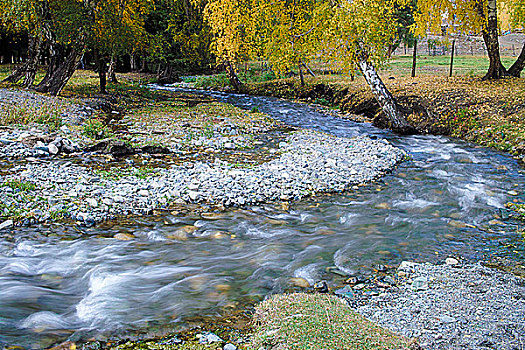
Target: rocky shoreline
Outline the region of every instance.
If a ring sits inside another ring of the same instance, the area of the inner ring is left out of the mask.
[[[154,167],[144,168],[131,159],[122,158],[118,163],[114,158],[104,165],[105,170],[97,169],[97,160],[83,164],[77,160],[87,156],[84,146],[85,139],[64,125],[58,133],[50,136],[50,132],[41,128],[21,129],[14,127],[0,133],[0,159],[4,164],[0,180],[0,194],[4,219],[0,224],[5,228],[18,224],[26,225],[59,219],[70,219],[80,224],[88,225],[123,216],[151,214],[155,210],[169,209],[174,204],[200,203],[213,204],[221,207],[240,206],[279,201],[290,202],[318,193],[341,192],[359,184],[368,182],[390,171],[406,157],[405,153],[383,140],[373,140],[367,137],[341,138],[318,132],[305,130],[284,134],[282,141],[269,150],[272,156],[259,164],[234,163],[220,159],[217,153],[225,148],[240,148],[238,138],[252,142],[252,135],[231,135],[237,141],[231,145],[222,138],[219,146],[209,141],[204,148],[201,138],[192,139],[191,147],[200,147],[201,153],[208,154],[206,161],[156,162]],[[179,145],[171,139],[170,148],[174,152],[189,145]],[[258,124],[257,130],[264,129]],[[41,142],[47,138],[49,143]],[[21,91],[24,96],[29,93]]]
[[[411,338],[416,338],[423,349],[521,349],[525,343],[525,280],[511,274],[477,264],[461,264],[457,259],[449,258],[445,264],[438,265],[403,262],[397,270],[398,283],[356,307],[356,311],[372,321],[390,330]]]

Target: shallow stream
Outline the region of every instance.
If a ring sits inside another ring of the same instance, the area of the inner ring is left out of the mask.
[[[218,216],[203,218],[197,214],[144,217],[125,222],[103,224],[93,228],[46,226],[16,229],[12,236],[4,235],[0,239],[0,343],[35,348],[43,347],[69,338],[74,341],[145,331],[153,332],[182,327],[193,316],[218,315],[293,287],[292,278],[302,278],[310,283],[323,279],[334,285],[341,284],[344,278],[331,272],[334,266],[349,275],[368,275],[378,264],[397,264],[403,260],[434,261],[453,256],[473,261],[502,257],[511,261],[524,261],[525,245],[517,232],[517,223],[500,219],[505,213],[504,205],[525,188],[524,170],[512,158],[501,153],[445,137],[425,136],[399,136],[371,126],[337,118],[313,107],[271,98],[211,93],[204,93],[246,109],[256,106],[262,111],[293,126],[309,128],[345,137],[362,134],[385,139],[407,151],[413,158],[379,181],[341,195],[326,195],[291,204],[288,209],[278,204],[230,210]],[[183,242],[164,238],[185,224],[199,227],[192,238]],[[139,238],[128,242],[106,237],[130,231]]]

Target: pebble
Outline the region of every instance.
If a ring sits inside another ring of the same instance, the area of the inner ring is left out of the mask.
[[[208,344],[216,342],[223,342],[223,340],[218,336],[213,333],[209,332],[211,333],[202,334],[199,338],[199,343],[202,344]]]
[[[294,285],[295,286],[302,288],[310,288],[311,285],[310,284],[306,279],[302,278],[297,278],[293,277],[295,278],[290,278],[290,283]]]
[[[97,207],[98,205],[98,201],[96,199],[92,198],[87,198],[86,201],[87,204],[92,207]]]
[[[139,190],[137,194],[142,197],[148,197],[150,194],[151,193],[147,190]]]
[[[135,238],[133,235],[124,233],[119,233],[114,236],[115,239],[126,241],[131,240]]]
[[[50,154],[55,155],[59,153],[59,150],[57,146],[52,143],[50,143],[47,147],[49,151]]]
[[[422,276],[415,278],[412,283],[412,286],[414,290],[419,291],[423,291],[428,289],[429,288],[428,283],[428,279],[425,277]]]
[[[446,264],[449,265],[458,265],[459,263],[459,261],[457,259],[453,258],[447,258],[445,261]]]
[[[314,193],[340,192],[374,180],[393,168],[405,158],[405,152],[393,146],[384,140],[373,140],[365,136],[350,138],[338,137],[310,130],[301,130],[284,135],[272,160],[242,170],[225,161],[215,160],[211,162],[195,161],[158,169],[154,176],[139,177],[133,176],[102,177],[89,167],[78,165],[71,161],[37,160],[38,157],[45,157],[59,150],[58,154],[74,152],[81,149],[76,142],[65,138],[75,134],[68,128],[62,128],[54,140],[39,143],[36,150],[16,141],[36,136],[50,134],[35,129],[0,131],[0,139],[8,141],[6,145],[0,148],[0,159],[26,158],[27,162],[22,162],[3,177],[4,181],[15,179],[36,184],[31,196],[42,203],[27,203],[7,196],[5,192],[0,193],[0,200],[16,207],[28,207],[27,216],[31,208],[38,206],[42,213],[33,219],[36,223],[51,218],[50,209],[59,203],[65,215],[82,224],[89,225],[118,217],[151,214],[155,209],[168,208],[171,204],[204,203],[229,207],[243,207],[272,202],[282,202],[282,210],[289,210],[290,204]],[[236,149],[246,144],[236,130],[235,141],[223,136],[201,140],[206,147],[216,148],[214,143]],[[73,112],[82,114],[84,109],[73,107]],[[131,159],[126,159],[129,169],[135,162]],[[49,197],[56,198],[56,204],[48,202]],[[333,234],[332,230],[325,230],[323,234]]]
[[[334,293],[337,295],[347,298],[352,299],[354,296],[354,292],[352,288],[348,285],[347,285],[342,288],[335,291]]]
[[[230,343],[227,343],[223,348],[223,350],[237,350],[237,347],[234,345]]]

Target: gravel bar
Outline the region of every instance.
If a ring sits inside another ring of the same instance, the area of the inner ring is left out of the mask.
[[[168,209],[171,203],[207,203],[227,206],[241,206],[274,201],[294,201],[316,193],[345,191],[355,185],[368,182],[391,170],[407,155],[384,140],[373,140],[367,137],[341,138],[317,132],[304,130],[290,134],[286,142],[280,142],[277,159],[249,168],[237,167],[217,159],[212,163],[196,162],[155,169],[155,173],[145,178],[130,175],[114,179],[101,176],[91,169],[68,162],[38,161],[18,165],[11,169],[9,174],[2,176],[2,182],[17,180],[35,184],[30,196],[45,199],[37,209],[31,209],[30,217],[37,221],[47,220],[55,213],[60,212],[81,223],[89,225],[120,216],[136,214],[148,214],[157,209]],[[0,198],[11,206],[24,208],[23,196],[8,186],[0,187]]]
[[[460,265],[456,259],[446,259],[450,264],[438,265],[403,262],[398,269],[398,274],[406,278],[406,282],[369,300],[365,305],[358,307],[357,311],[373,321],[391,330],[412,338],[418,338],[422,349],[489,349],[522,350],[525,345],[525,281],[513,275],[480,265]]]

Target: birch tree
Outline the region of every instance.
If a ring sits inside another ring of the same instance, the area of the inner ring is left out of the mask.
[[[319,49],[322,49],[324,59],[342,68],[352,75],[356,68],[360,70],[387,118],[390,128],[400,133],[406,134],[415,132],[405,118],[405,114],[380,77],[375,67],[383,65],[388,59],[389,46],[397,34],[397,24],[395,18],[396,5],[403,4],[403,1],[379,0],[360,0],[348,1],[344,0],[338,3],[328,3],[318,13],[321,18],[318,22],[323,23],[326,34],[319,44]]]
[[[416,15],[417,33],[423,37],[428,33],[440,33],[443,20],[448,24],[449,32],[457,34],[475,32],[481,33],[483,38],[489,60],[489,68],[483,79],[498,79],[508,75],[519,77],[525,65],[525,44],[520,55],[514,64],[507,71],[501,60],[499,41],[499,6],[504,5],[496,0],[441,0],[437,1],[427,0],[417,0],[417,7],[419,11]],[[523,0],[509,0],[505,2],[514,18],[516,23],[524,24],[520,12],[524,6]]]

